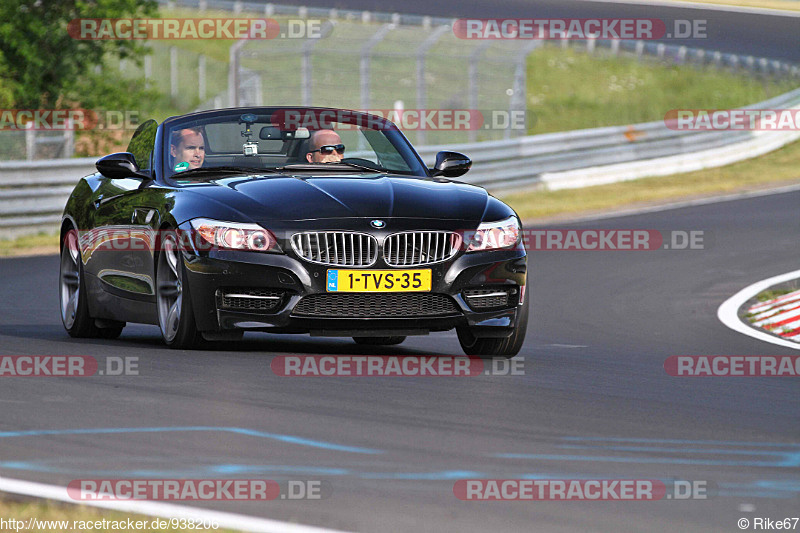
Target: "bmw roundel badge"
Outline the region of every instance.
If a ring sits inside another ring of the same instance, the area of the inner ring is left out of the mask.
[[[382,220],[372,220],[370,223],[372,227],[379,229],[385,227],[386,223]]]

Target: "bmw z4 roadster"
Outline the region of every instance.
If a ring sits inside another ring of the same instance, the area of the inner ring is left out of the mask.
[[[158,325],[165,344],[182,349],[198,346],[204,340],[238,339],[246,331],[351,337],[359,344],[387,345],[401,343],[407,336],[455,329],[465,354],[489,357],[514,357],[525,339],[530,295],[525,293],[527,257],[522,241],[520,219],[512,209],[480,187],[453,180],[470,170],[471,159],[456,152],[439,152],[430,170],[395,124],[375,115],[337,109],[257,107],[200,112],[141,124],[132,137],[127,152],[107,155],[96,162],[97,172],[81,179],[66,204],[61,227],[60,302],[63,325],[71,337],[116,338],[128,322]]]

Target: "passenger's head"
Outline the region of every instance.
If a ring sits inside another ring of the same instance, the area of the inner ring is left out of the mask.
[[[340,137],[334,130],[317,130],[311,136],[309,140],[309,150],[306,156],[308,162],[315,163],[334,163],[342,160],[345,148]]]
[[[194,169],[199,168],[203,165],[205,153],[205,142],[202,129],[198,127],[177,130],[172,133],[170,141],[170,154],[173,158],[173,167],[181,163],[185,162],[189,165],[188,169]]]

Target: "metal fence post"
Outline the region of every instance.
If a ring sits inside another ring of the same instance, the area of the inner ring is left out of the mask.
[[[232,107],[238,107],[239,97],[239,50],[243,47],[247,40],[242,39],[231,45],[229,52],[228,86],[229,106]]]
[[[491,41],[486,40],[480,43],[470,54],[468,62],[468,92],[469,108],[471,113],[477,109],[478,105],[479,90],[478,77],[478,63],[480,58],[487,48],[491,45]],[[469,142],[473,142],[477,141],[477,130],[474,128],[470,128],[468,134]]]
[[[504,132],[504,139],[510,139],[512,127],[514,123],[515,111],[521,111],[525,118],[522,131],[517,133],[518,136],[524,136],[527,131],[527,124],[526,107],[527,101],[526,94],[527,72],[527,58],[530,53],[542,43],[536,40],[532,40],[525,44],[517,57],[515,71],[513,88],[509,103],[509,122],[508,127]]]
[[[301,101],[303,106],[311,106],[313,98],[313,80],[312,51],[321,38],[325,37],[332,31],[334,24],[331,20],[326,20],[320,28],[320,38],[310,38],[306,39],[302,46],[301,67]]]
[[[30,123],[26,126],[25,133],[26,154],[26,158],[29,162],[33,160],[35,156],[36,144],[36,132],[32,127],[34,123]]]
[[[392,24],[384,24],[379,28],[361,48],[360,61],[360,105],[363,110],[367,110],[370,105],[370,56],[372,48],[380,42],[386,35],[390,31],[396,27]]]
[[[198,61],[198,94],[200,101],[204,101],[206,98],[206,55],[200,54]]]
[[[64,131],[64,138],[62,150],[61,157],[66,158],[71,158],[74,154],[74,129],[75,125],[73,121],[69,120],[67,123],[67,127]]]
[[[426,108],[427,102],[425,74],[425,60],[427,52],[439,39],[444,33],[450,30],[450,25],[443,25],[436,28],[423,42],[417,49],[416,54],[417,108],[421,110]],[[417,142],[423,145],[426,141],[426,133],[424,129],[420,128],[417,133]]]
[[[178,67],[177,48],[173,46],[169,48],[170,58],[170,93],[172,98],[177,98],[178,94]]]

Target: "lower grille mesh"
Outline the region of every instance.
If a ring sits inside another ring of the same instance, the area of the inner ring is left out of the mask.
[[[293,316],[302,316],[315,317],[402,318],[431,317],[452,315],[459,312],[455,302],[448,295],[424,293],[385,294],[319,294],[309,295],[302,298],[293,311]]]
[[[285,291],[270,289],[226,289],[218,291],[217,296],[218,304],[221,309],[254,312],[268,312],[277,309],[284,299]]]
[[[472,309],[477,310],[500,308],[505,307],[509,305],[509,295],[506,289],[501,288],[499,289],[472,289],[464,290],[463,294],[468,304]]]

